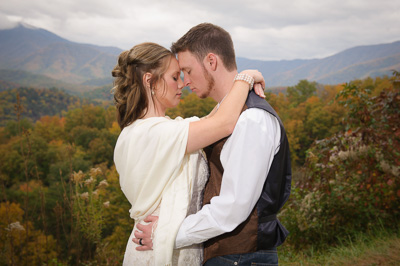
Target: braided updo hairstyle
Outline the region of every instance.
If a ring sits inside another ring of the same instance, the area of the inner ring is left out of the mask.
[[[114,101],[117,111],[117,120],[121,130],[125,127],[131,124],[136,120],[145,116],[148,110],[150,90],[143,83],[143,76],[148,72],[152,74],[150,81],[150,89],[154,88],[155,84],[162,79],[169,66],[170,61],[173,54],[167,49],[155,43],[146,42],[136,45],[131,49],[123,52],[119,55],[118,62],[112,71],[112,75],[114,78],[114,86],[112,90],[114,94]]]

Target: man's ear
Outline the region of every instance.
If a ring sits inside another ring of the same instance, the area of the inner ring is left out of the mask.
[[[215,71],[217,69],[218,61],[219,58],[213,53],[208,53],[205,58],[205,63],[207,67],[208,68],[212,71]]]
[[[150,87],[150,83],[152,75],[152,74],[148,72],[143,75],[143,80],[142,80],[144,87],[149,88],[147,89],[151,89]]]

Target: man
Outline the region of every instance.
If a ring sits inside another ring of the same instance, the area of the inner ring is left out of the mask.
[[[276,113],[268,103],[251,92],[241,115],[231,136],[219,141],[205,149],[210,169],[210,176],[204,192],[204,206],[198,213],[189,216],[184,220],[176,237],[176,248],[204,242],[204,257],[205,265],[246,265],[252,262],[278,264],[276,247],[283,243],[288,233],[276,216],[290,195],[291,172],[289,148],[285,131],[281,121]],[[181,68],[184,74],[184,84],[201,98],[211,97],[220,103],[231,89],[237,70],[233,45],[230,35],[224,29],[209,23],[203,23],[194,27],[170,47],[172,52],[176,54]],[[144,234],[137,232],[135,241],[139,243],[138,239],[148,237]],[[144,232],[149,231],[150,227],[137,227]],[[150,248],[143,246],[143,250]]]

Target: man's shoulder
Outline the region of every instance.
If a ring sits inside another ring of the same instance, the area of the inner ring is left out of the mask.
[[[253,91],[250,91],[246,100],[246,106],[249,108],[264,108],[268,106],[269,105],[265,99],[260,97],[252,90]]]
[[[262,108],[254,107],[253,108],[249,108],[242,112],[237,123],[237,124],[242,123],[249,123],[253,122],[257,123],[261,126],[268,120],[276,120],[279,124],[277,117],[268,111]]]

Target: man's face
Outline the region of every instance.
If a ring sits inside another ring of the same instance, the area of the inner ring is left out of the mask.
[[[189,86],[192,91],[200,98],[207,98],[210,94],[213,89],[214,85],[214,79],[206,69],[203,63],[199,63],[196,57],[189,51],[183,52],[178,52],[178,59],[180,67],[184,75],[184,86]]]

